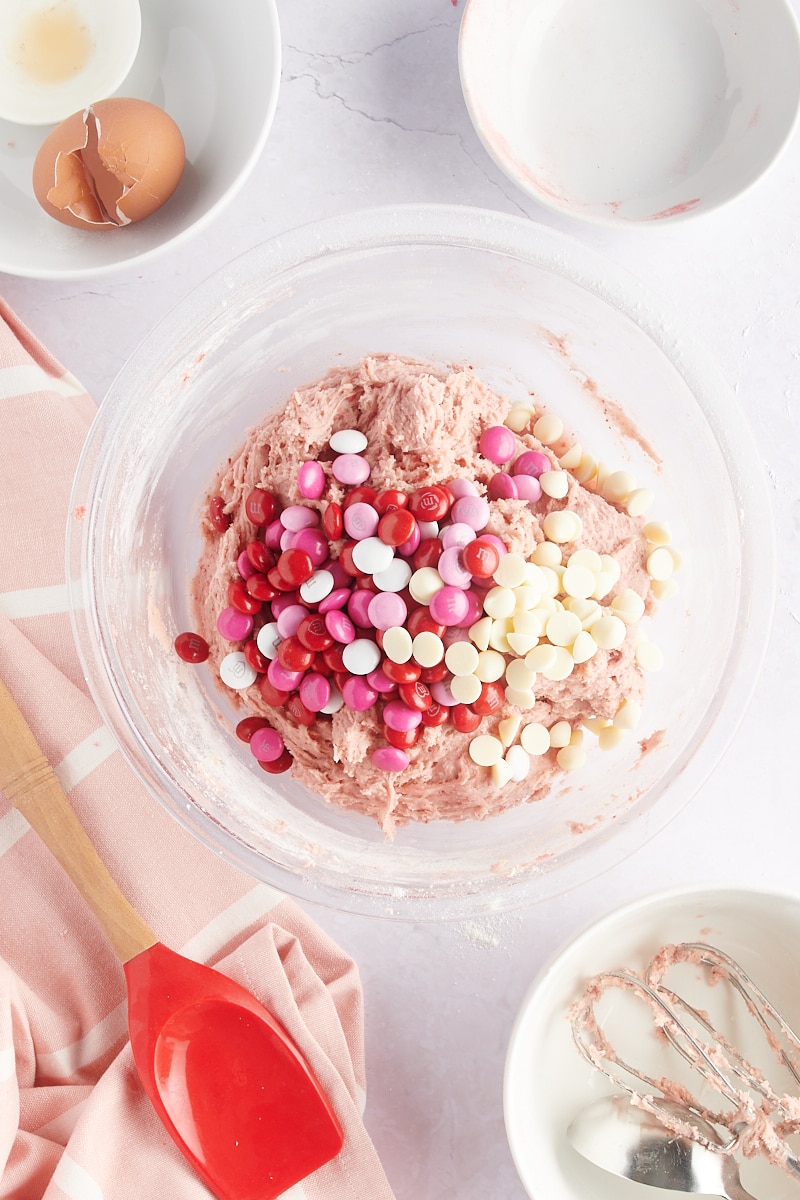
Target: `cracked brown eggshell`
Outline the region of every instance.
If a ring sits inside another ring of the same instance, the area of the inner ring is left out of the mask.
[[[140,99],[114,98],[98,102],[70,116],[53,129],[41,146],[33,167],[33,187],[38,202],[48,214],[64,224],[78,228],[111,229],[142,220],[160,208],[174,192],[182,176],[185,162],[184,142],[177,124],[162,108]]]

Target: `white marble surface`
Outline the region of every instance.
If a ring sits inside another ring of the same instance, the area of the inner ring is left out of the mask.
[[[800,133],[767,177],[747,195],[716,215],[639,234],[602,231],[557,218],[516,191],[487,158],[467,118],[458,81],[456,46],[461,7],[444,0],[346,0],[327,6],[316,0],[278,0],[284,40],[284,73],[277,117],[266,151],[237,202],[194,242],[139,271],[129,270],[98,282],[52,283],[0,276],[0,294],[98,398],[146,329],[198,281],[235,254],[295,224],[365,205],[421,201],[461,202],[516,213],[561,229],[628,267],[676,306],[718,359],[752,422],[754,470],[760,454],[767,464],[781,546],[778,602],[771,648],[750,709],[726,757],[691,805],[656,839],[606,876],[564,897],[516,914],[454,927],[390,926],[319,910],[313,914],[360,962],[366,998],[369,1080],[367,1122],[399,1200],[522,1200],[525,1194],[506,1147],[502,1111],[502,1064],[514,1015],[533,976],[546,957],[585,923],[631,897],[674,884],[719,880],[798,890],[797,846],[800,835],[797,741],[800,664],[800,424],[800,247],[796,204],[800,188]]]

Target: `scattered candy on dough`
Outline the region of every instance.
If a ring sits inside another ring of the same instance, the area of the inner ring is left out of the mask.
[[[665,524],[644,521],[654,497],[625,471],[609,472],[585,453],[555,415],[531,404],[511,406],[467,368],[442,368],[385,354],[332,370],[318,383],[298,390],[254,430],[215,481],[205,504],[203,553],[192,588],[197,627],[176,637],[176,652],[189,663],[205,663],[244,712],[236,731],[266,772],[291,774],[327,801],[375,817],[387,833],[410,821],[481,818],[547,794],[555,774],[581,769],[587,759],[587,731],[600,749],[612,750],[639,721],[645,672],[660,668],[663,656],[639,625],[676,588],[672,575],[680,562]]]

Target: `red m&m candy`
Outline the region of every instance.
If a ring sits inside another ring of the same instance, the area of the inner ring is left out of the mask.
[[[473,576],[482,579],[488,579],[493,576],[499,565],[500,555],[496,547],[490,542],[482,538],[477,538],[462,548],[461,559],[464,566]]]
[[[264,526],[269,524],[275,516],[277,511],[277,503],[273,495],[262,488],[254,488],[246,498],[244,506],[246,515],[251,522],[258,526]]]
[[[174,647],[180,658],[189,663],[198,664],[208,660],[210,649],[208,643],[202,636],[193,632],[183,632],[175,637]]]

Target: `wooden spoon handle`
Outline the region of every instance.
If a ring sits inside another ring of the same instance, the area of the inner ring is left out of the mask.
[[[29,727],[3,682],[0,679],[0,787],[10,802],[25,818],[57,860],[81,893],[100,923],[117,956],[124,963],[157,942],[157,938],[120,892],[78,820],[54,772],[42,753]]]

